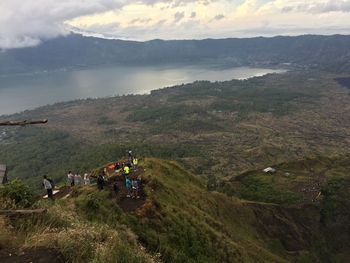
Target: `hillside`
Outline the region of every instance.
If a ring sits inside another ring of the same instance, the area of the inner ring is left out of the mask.
[[[121,202],[109,191],[97,192],[95,188],[81,188],[73,191],[69,199],[59,200],[50,207],[44,202],[35,203],[34,207],[48,207],[48,214],[41,218],[13,222],[1,236],[3,251],[16,254],[20,246],[30,255],[39,253],[48,246],[54,257],[58,256],[77,262],[112,262],[121,257],[127,262],[157,262],[160,256],[163,262],[344,262],[349,256],[349,188],[350,101],[347,76],[322,72],[303,71],[277,74],[246,80],[235,80],[224,82],[200,82],[157,90],[148,95],[136,95],[65,102],[6,117],[2,119],[28,119],[49,118],[48,125],[34,127],[2,128],[0,134],[0,161],[8,165],[10,179],[19,178],[40,194],[42,174],[47,174],[59,184],[65,183],[67,171],[86,173],[124,156],[126,150],[132,149],[143,161],[146,199],[139,203]],[[265,174],[261,170],[270,166],[276,169],[275,174]],[[3,206],[13,202],[1,202]],[[117,247],[108,242],[110,238]]]
[[[340,233],[337,227],[340,220],[349,220],[338,212],[345,212],[340,204],[349,206],[348,192],[337,188],[337,192],[329,191],[332,195],[333,209],[326,221],[320,221],[320,211],[326,207],[330,195],[326,195],[321,207],[315,206],[291,207],[272,204],[250,202],[228,197],[217,192],[208,192],[202,181],[175,162],[151,158],[144,160],[142,164],[144,171],[143,177],[146,195],[144,203],[133,211],[126,211],[108,189],[98,192],[95,186],[75,188],[70,197],[56,201],[52,206],[45,201],[40,201],[34,207],[48,207],[48,214],[25,219],[1,220],[3,230],[0,236],[0,258],[9,260],[4,251],[11,251],[16,256],[16,249],[22,250],[30,257],[31,252],[49,248],[47,255],[59,255],[62,259],[74,262],[290,262],[328,262],[333,261],[344,262],[349,254],[349,236]],[[339,233],[338,237],[329,242],[329,233]]]
[[[301,72],[273,75],[241,81],[236,80],[216,83],[200,82],[154,91],[150,95],[126,96],[94,100],[90,99],[63,103],[44,107],[7,117],[13,119],[48,118],[50,122],[45,127],[7,128],[0,142],[2,148],[0,159],[9,166],[9,173],[14,177],[24,178],[33,186],[38,183],[36,177],[46,173],[61,181],[68,170],[84,171],[103,164],[107,160],[111,161],[124,155],[126,149],[133,149],[141,155],[172,159],[178,159],[198,175],[214,175],[218,178],[231,177],[249,171],[308,158],[333,157],[349,154],[350,114],[348,89],[339,85],[335,78],[340,75]]]
[[[109,40],[72,34],[68,36],[46,41],[40,46],[29,48],[6,50],[0,53],[0,74],[21,73],[78,68],[93,67],[104,65],[114,65],[118,64],[127,65],[203,64],[216,64],[222,67],[242,66],[287,67],[293,68],[325,70],[331,72],[349,72],[350,68],[349,60],[350,52],[350,36],[335,35],[331,36],[325,36],[309,35],[293,37],[286,37],[234,39],[212,39],[167,41],[157,40],[142,42],[115,40]]]

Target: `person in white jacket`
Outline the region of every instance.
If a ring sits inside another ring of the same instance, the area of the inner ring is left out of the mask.
[[[90,177],[88,173],[85,173],[84,176],[84,183],[85,185],[89,185],[90,183]]]
[[[81,175],[77,172],[74,176],[74,183],[77,187],[78,186],[80,185],[82,180]]]

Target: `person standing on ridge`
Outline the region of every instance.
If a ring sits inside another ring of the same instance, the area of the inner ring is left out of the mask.
[[[89,185],[90,183],[90,177],[88,173],[85,173],[84,176],[84,183],[85,185]]]
[[[72,172],[73,171],[69,171],[67,177],[67,181],[69,186],[72,186],[70,187],[74,186],[74,176]]]
[[[128,157],[129,163],[131,163],[133,159],[132,151],[130,149],[128,152]]]
[[[125,181],[125,185],[127,189],[127,196],[125,197],[130,197],[132,189],[132,182],[126,175]]]
[[[103,174],[105,177],[109,177],[109,172],[107,168],[105,167],[103,170]]]
[[[103,187],[105,182],[103,177],[102,174],[99,174],[97,178],[97,185],[99,190],[103,190]]]
[[[139,198],[138,191],[139,193],[138,189],[139,191],[138,187],[138,183],[136,179],[134,179],[136,178],[132,179],[132,198],[138,199]]]
[[[79,173],[78,171],[74,176],[74,184],[78,186],[79,185],[81,184],[81,179],[82,179],[80,174]]]
[[[140,174],[137,178],[138,190],[138,197],[139,195],[142,190],[142,177]]]
[[[129,175],[130,171],[129,165],[128,167],[127,164],[124,168],[124,173],[126,176]]]
[[[114,167],[116,173],[117,172],[121,169],[121,166],[119,162],[117,161],[115,164],[115,169]]]
[[[133,166],[133,168],[136,172],[137,171],[138,165],[138,159],[135,157],[134,157],[132,162]]]
[[[53,185],[52,180],[48,179],[46,175],[44,175],[43,178],[43,185],[46,190],[47,190],[47,194],[48,198],[49,199],[53,201]]]

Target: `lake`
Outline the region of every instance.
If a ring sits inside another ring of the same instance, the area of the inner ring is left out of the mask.
[[[143,67],[132,67],[116,66],[114,67],[63,71],[45,72],[23,75],[0,76],[0,115],[10,114],[54,103],[78,99],[107,97],[109,96],[133,94],[146,94],[155,89],[187,83],[193,82],[197,80],[222,81],[236,79],[245,79],[270,73],[281,73],[286,71],[284,70],[242,67],[238,68],[221,69],[213,67],[193,66]]]

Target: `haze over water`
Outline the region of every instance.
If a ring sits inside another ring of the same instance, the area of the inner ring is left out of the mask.
[[[246,67],[225,69],[212,68],[197,66],[150,67],[127,67],[117,66],[115,67],[65,71],[22,75],[4,76],[0,76],[0,115],[10,114],[58,102],[68,101],[77,99],[107,97],[109,96],[133,94],[146,94],[153,90],[165,87],[194,82],[198,80],[221,81],[236,79],[244,79],[264,75],[270,73],[282,73],[286,71],[282,70],[253,68]]]

